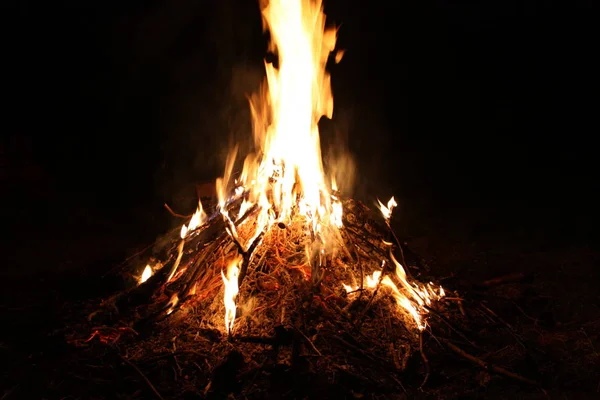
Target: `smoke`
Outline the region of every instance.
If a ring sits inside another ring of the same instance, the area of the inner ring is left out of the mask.
[[[327,121],[323,119],[320,124],[321,142],[323,147],[322,150],[324,166],[327,175],[334,178],[338,189],[344,196],[352,196],[355,186],[356,166],[354,157],[349,147],[348,134],[348,120],[345,118],[336,118],[337,114],[332,121]]]
[[[240,154],[245,155],[252,144],[252,133],[249,109],[246,96],[256,90],[262,80],[262,61],[266,46],[261,40],[262,30],[258,5],[251,1],[243,4],[234,0],[223,0],[201,8],[179,35],[173,39],[157,77],[161,78],[160,107],[158,115],[161,144],[161,160],[157,172],[157,191],[160,198],[183,213],[190,212],[195,208],[195,185],[213,183],[216,177],[222,175],[227,155],[235,144],[239,144]]]

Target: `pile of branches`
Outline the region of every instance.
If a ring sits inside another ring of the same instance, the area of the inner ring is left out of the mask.
[[[68,342],[95,356],[113,357],[134,375],[132,381],[142,383],[145,391],[160,399],[192,394],[198,398],[255,398],[304,397],[337,398],[341,395],[359,398],[368,393],[390,398],[421,388],[428,383],[431,367],[429,360],[436,354],[449,352],[487,371],[529,384],[537,383],[473,355],[484,352],[465,333],[475,321],[464,313],[464,299],[449,291],[444,299],[428,308],[430,320],[425,330],[418,330],[412,319],[398,308],[388,290],[380,285],[373,290],[366,290],[364,278],[379,269],[385,275],[385,261],[391,265],[390,257],[397,257],[412,271],[420,271],[419,259],[397,240],[391,247],[385,244],[395,237],[387,226],[379,225],[364,204],[350,200],[343,203],[344,217],[338,252],[318,272],[306,262],[305,234],[300,220],[267,231],[245,250],[226,232],[227,224],[222,218],[212,217],[205,227],[187,238],[182,255],[178,251],[181,241],[178,230],[171,232],[146,251],[129,260],[122,271],[131,279],[132,287],[111,297],[89,311],[86,320],[68,335]],[[239,283],[237,318],[232,332],[225,331],[222,271],[237,253],[243,257]],[[241,236],[253,228],[255,211],[251,209],[235,223]],[[149,260],[160,267],[144,284],[137,284],[141,267]],[[482,312],[482,318],[495,318],[492,310]],[[342,282],[358,288],[347,293]],[[98,379],[98,371],[94,370],[88,380]]]

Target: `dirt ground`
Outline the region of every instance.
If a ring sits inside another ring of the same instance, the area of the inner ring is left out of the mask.
[[[513,213],[492,208],[436,207],[429,203],[407,199],[400,206],[395,223],[399,234],[411,249],[426,261],[422,275],[433,279],[471,299],[487,304],[502,321],[472,332],[471,340],[490,350],[485,361],[508,367],[539,383],[540,387],[523,384],[482,369],[449,352],[437,351],[430,355],[431,375],[426,387],[419,389],[423,376],[419,371],[407,373],[402,382],[408,391],[384,396],[329,387],[302,393],[302,398],[343,398],[347,397],[396,398],[597,398],[600,392],[599,331],[597,248],[592,247],[585,230],[569,224],[557,225],[548,220],[545,212]],[[2,386],[3,398],[89,398],[89,377],[74,375],[72,363],[80,350],[68,344],[63,336],[54,334],[64,330],[64,317],[91,299],[103,296],[118,287],[118,282],[110,282],[101,277],[119,261],[151,241],[173,221],[161,209],[112,214],[91,209],[55,206],[54,219],[41,222],[27,214],[12,213],[13,240],[4,252],[8,256],[2,271],[4,286],[0,311],[3,325],[0,341],[3,376]],[[98,392],[95,398],[149,398],[154,395],[140,377],[115,356],[112,362],[118,375],[98,378],[93,385],[110,385],[101,379],[112,379],[113,396]],[[516,281],[481,287],[484,281],[514,273],[521,274]],[[290,387],[272,398],[298,398],[292,382]],[[189,398],[202,398],[202,388],[187,391]],[[160,214],[154,221],[145,217],[152,213]],[[465,302],[466,315],[473,312]],[[123,382],[113,383],[116,376]]]

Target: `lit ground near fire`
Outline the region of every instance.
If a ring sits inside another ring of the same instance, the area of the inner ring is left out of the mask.
[[[202,398],[210,381],[209,391],[226,383],[229,389],[249,392],[251,396],[330,398],[350,397],[403,398],[404,394],[389,372],[403,370],[396,376],[411,397],[416,395],[443,398],[487,397],[498,398],[514,397],[543,398],[543,392],[537,387],[517,382],[475,366],[439,345],[433,335],[425,341],[431,373],[427,384],[419,391],[425,372],[414,338],[404,330],[389,295],[374,303],[362,329],[383,335],[366,340],[357,330],[350,329],[350,338],[342,334],[348,323],[337,310],[327,311],[310,292],[296,300],[296,313],[285,313],[310,341],[294,330],[280,331],[301,338],[291,339],[300,345],[296,366],[291,367],[293,345],[280,345],[280,358],[275,357],[272,344],[228,341],[221,331],[202,330],[207,324],[198,318],[198,310],[189,309],[160,324],[145,338],[126,331],[117,344],[107,345],[93,339],[82,349],[66,343],[69,335],[81,328],[82,310],[91,308],[110,295],[111,279],[101,278],[111,264],[145,244],[131,241],[131,230],[121,239],[113,233],[126,228],[113,221],[105,233],[89,231],[85,237],[66,226],[63,234],[52,242],[28,242],[46,256],[48,265],[64,265],[47,273],[15,254],[12,264],[24,272],[31,271],[20,290],[4,291],[10,297],[4,299],[3,320],[8,321],[2,338],[5,366],[11,368],[1,385],[15,397],[36,398],[150,398],[154,395],[143,377],[123,359],[131,359],[164,398]],[[541,383],[550,396],[588,396],[597,390],[598,317],[596,291],[580,282],[595,280],[593,266],[598,254],[583,244],[560,239],[550,243],[544,233],[544,225],[531,219],[514,230],[515,217],[498,220],[489,210],[452,212],[415,207],[399,232],[410,239],[407,244],[427,261],[419,275],[438,277],[449,290],[457,290],[465,300],[466,319],[454,308],[446,315],[479,349],[472,347],[433,316],[430,321],[440,336],[452,337],[464,349],[482,359],[510,369]],[[519,272],[525,277],[485,287],[486,280]],[[241,361],[235,354],[214,375],[218,360],[236,349],[246,354]],[[266,327],[262,338],[277,338],[277,333]],[[214,319],[214,325],[222,324],[222,311]],[[498,316],[486,316],[482,304]],[[396,354],[384,345],[394,343]],[[239,377],[230,381],[231,370]],[[393,343],[386,334],[396,335]],[[361,345],[370,352],[362,355]],[[482,223],[482,212],[489,217]]]

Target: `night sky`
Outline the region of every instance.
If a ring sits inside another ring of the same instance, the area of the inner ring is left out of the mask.
[[[340,26],[338,45],[347,51],[342,63],[331,67],[336,111],[332,122],[323,122],[323,142],[334,142],[332,131],[345,138],[359,171],[352,195],[368,201],[395,195],[407,204],[427,204],[430,208],[456,209],[482,207],[500,211],[496,218],[510,214],[550,221],[549,226],[591,233],[590,217],[594,201],[596,152],[593,140],[598,128],[597,7],[590,2],[568,2],[510,1],[455,2],[443,1],[370,2],[324,1],[328,20]],[[168,220],[161,205],[165,202],[181,207],[178,199],[192,183],[210,181],[221,173],[225,156],[234,142],[247,143],[251,136],[245,95],[261,82],[266,45],[256,1],[223,0],[217,1],[181,0],[177,1],[51,2],[13,2],[3,14],[5,124],[2,146],[4,219],[16,225],[58,226],[84,223],[91,214],[159,234]]]

